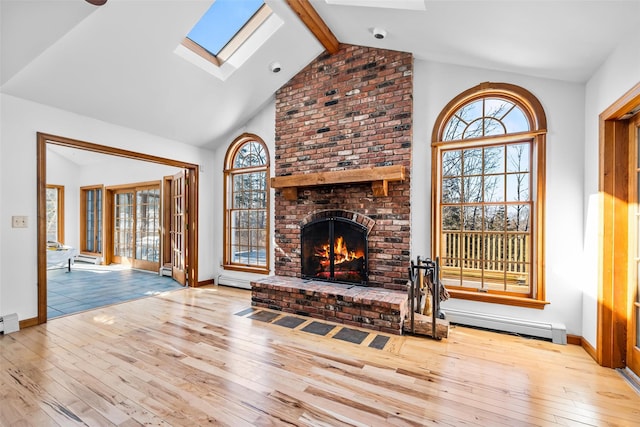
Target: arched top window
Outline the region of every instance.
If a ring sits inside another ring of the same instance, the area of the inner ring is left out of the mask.
[[[448,121],[444,128],[443,140],[447,141],[483,137],[530,131],[530,123],[522,108],[509,100],[502,98],[485,97],[469,102],[458,109]]]
[[[269,155],[265,142],[255,134],[243,134],[234,140],[228,149],[225,159],[225,204],[224,227],[224,268],[236,270],[268,273],[269,269]]]
[[[440,258],[442,280],[454,297],[483,301],[542,308],[544,304],[543,238],[546,117],[540,103],[529,91],[517,86],[501,83],[483,83],[460,94],[445,107],[437,119],[433,134],[432,159],[434,174],[432,193],[434,210],[433,245],[435,256]]]
[[[225,169],[247,168],[254,167],[263,167],[269,165],[268,153],[266,146],[258,136],[245,134],[234,141],[227,154]]]
[[[484,83],[464,92],[454,99],[446,106],[437,119],[433,137],[434,141],[452,141],[481,138],[535,131],[546,131],[546,119],[543,108],[535,96],[523,88],[514,85],[501,83]]]

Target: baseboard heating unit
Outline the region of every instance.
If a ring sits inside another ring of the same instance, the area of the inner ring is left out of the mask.
[[[16,313],[5,315],[0,317],[0,334],[7,334],[19,331],[19,322],[18,317]]]
[[[220,285],[233,287],[245,289],[251,289],[251,285],[249,280],[236,278],[237,277],[233,277],[222,275],[218,275],[217,279],[216,284]]]
[[[75,256],[75,261],[77,261],[86,263],[97,264],[95,265],[101,264],[102,260],[102,258],[97,256],[84,254],[80,254]]]
[[[567,337],[565,325],[560,323],[553,323],[541,322],[480,313],[471,312],[449,308],[445,308],[446,318],[451,323],[519,334],[527,336],[537,337],[549,339],[556,344],[567,344]]]

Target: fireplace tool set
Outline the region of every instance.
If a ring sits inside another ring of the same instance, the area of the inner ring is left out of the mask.
[[[404,322],[404,330],[409,333],[429,335],[433,338],[438,340],[448,335],[448,324],[445,320],[445,314],[440,308],[440,303],[450,297],[440,280],[439,259],[432,260],[428,258],[423,260],[419,255],[416,262],[412,261],[409,269],[409,278],[408,287],[410,307],[409,319]]]

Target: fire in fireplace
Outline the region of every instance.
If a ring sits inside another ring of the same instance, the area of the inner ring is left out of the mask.
[[[368,231],[366,227],[346,218],[333,217],[318,219],[303,226],[301,232],[302,277],[338,282],[366,284],[368,279],[367,272],[367,259],[368,251],[367,239]]]

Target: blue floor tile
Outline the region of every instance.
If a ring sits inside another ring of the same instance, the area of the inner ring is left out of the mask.
[[[60,269],[47,271],[47,315],[49,319],[60,316],[112,304],[159,294],[164,292],[184,288],[178,283],[169,277],[135,270],[107,270],[103,267],[82,266],[75,265],[70,273]]]

